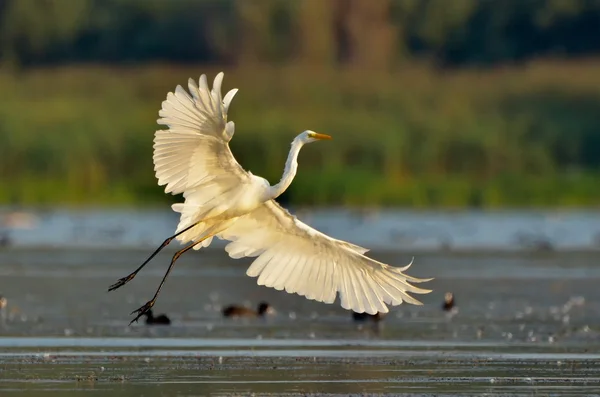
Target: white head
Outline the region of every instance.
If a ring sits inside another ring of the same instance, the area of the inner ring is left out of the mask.
[[[287,158],[283,175],[279,183],[270,187],[268,194],[269,199],[275,198],[282,194],[288,187],[291,183],[296,174],[298,164],[297,159],[299,152],[303,146],[305,144],[321,140],[329,140],[333,139],[329,135],[317,133],[310,130],[306,130],[298,135],[292,142],[290,151]]]
[[[317,133],[308,129],[297,136],[296,140],[300,141],[304,144],[310,143],[321,140],[331,140],[332,138],[331,136],[324,134]]]

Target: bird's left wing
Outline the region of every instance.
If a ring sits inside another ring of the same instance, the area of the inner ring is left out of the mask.
[[[168,94],[159,113],[158,124],[167,125],[170,129],[155,131],[153,160],[159,185],[166,185],[165,192],[175,194],[187,192],[197,188],[203,188],[210,196],[201,198],[206,201],[218,195],[231,186],[248,180],[249,176],[235,159],[228,145],[234,133],[234,123],[226,120],[231,101],[238,89],[230,90],[222,99],[221,92],[223,77],[222,71],[215,77],[212,90],[208,86],[206,75],[201,75],[198,85],[192,78],[188,82],[189,94],[179,84],[175,91]]]
[[[230,90],[223,98],[221,94],[221,88],[224,76],[222,72],[216,75],[212,88],[209,88],[206,75],[202,74],[197,84],[193,79],[189,79],[188,84],[189,94],[179,84],[173,92],[168,93],[159,113],[158,124],[169,126],[168,130],[159,130],[155,133],[153,158],[155,172],[159,185],[166,185],[164,192],[174,194],[183,193],[186,202],[174,204],[171,208],[181,214],[177,233],[200,221],[209,214],[216,214],[224,212],[228,209],[227,194],[233,194],[245,184],[251,183],[251,177],[240,165],[234,157],[228,145],[234,134],[234,122],[227,119],[229,108],[237,89]],[[202,224],[176,237],[183,243],[200,238],[210,225]],[[195,248],[209,245],[213,239],[209,238]]]
[[[408,282],[417,283],[431,280],[411,277],[403,273],[410,265],[400,268],[390,266],[363,255],[365,249],[341,240],[334,239],[301,222],[274,201],[270,200],[252,212],[241,217],[218,237],[232,241],[225,248],[232,258],[257,257],[247,271],[247,276],[258,277],[257,284],[305,296],[310,299],[332,304],[339,292],[342,307],[361,313],[389,312],[386,303],[397,306],[403,302],[420,305],[419,301],[412,297],[409,293],[425,294],[431,291],[413,286]]]

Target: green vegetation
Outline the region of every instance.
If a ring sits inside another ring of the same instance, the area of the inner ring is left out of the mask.
[[[545,62],[510,68],[438,72],[422,65],[407,65],[393,74],[352,71],[315,70],[308,74],[298,67],[288,67],[226,70],[225,89],[240,87],[229,117],[236,122],[237,131],[231,147],[243,167],[276,183],[280,175],[290,142],[297,133],[307,128],[332,134],[335,140],[311,146],[300,154],[300,172],[287,197],[295,204],[397,205],[421,207],[485,207],[559,205],[563,206],[596,205],[600,192],[598,181],[600,86],[599,62]],[[212,79],[218,69],[201,66],[174,67],[157,65],[145,67],[99,67],[85,66],[32,70],[16,75],[8,71],[0,74],[0,144],[0,203],[147,204],[174,199],[164,195],[154,179],[151,154],[158,109],[167,92],[206,71]]]
[[[309,65],[347,66],[357,68],[390,68],[405,60],[420,58],[434,61],[438,65],[484,65],[528,59],[535,56],[587,56],[600,53],[600,41],[595,39],[600,33],[600,1],[590,0],[351,0],[76,0],[0,0],[0,57],[20,67],[71,62],[143,62],[165,60],[176,62],[275,63],[302,62]]]
[[[301,171],[285,198],[296,204],[395,205],[419,207],[596,206],[600,190],[600,41],[600,0],[177,0],[0,0],[0,203],[148,205],[177,198],[164,195],[154,179],[151,152],[158,110],[167,92],[206,72],[211,77],[224,68],[226,88],[240,87],[230,115],[238,130],[231,146],[242,166],[275,182],[279,179],[291,138],[306,128],[333,134],[336,140],[312,146],[300,154]]]

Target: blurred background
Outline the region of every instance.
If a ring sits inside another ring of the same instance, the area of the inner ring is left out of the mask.
[[[157,187],[152,164],[152,141],[161,102],[179,84],[186,85],[188,78],[225,71],[225,89],[241,88],[230,113],[238,132],[230,145],[241,165],[275,183],[280,177],[291,140],[300,130],[311,129],[334,135],[335,141],[301,152],[299,175],[280,201],[294,207],[321,207],[419,209],[521,209],[597,207],[599,194],[600,136],[600,40],[600,2],[591,0],[506,1],[382,0],[371,2],[356,0],[195,0],[164,1],[156,0],[0,0],[0,204],[13,208],[154,208],[168,210],[168,203],[180,200]],[[3,222],[6,227],[33,222],[13,214]],[[595,244],[597,232],[587,229],[578,243]],[[66,235],[46,232],[60,227],[53,224],[42,235],[63,241]],[[547,220],[525,218],[525,224],[537,223],[535,235]],[[112,225],[102,230],[113,237],[128,237],[112,233],[122,227]],[[389,226],[386,232],[404,237],[404,232]],[[588,223],[593,215],[585,213],[578,221]],[[431,232],[412,230],[413,237]],[[32,231],[17,240],[29,241]],[[92,224],[109,221],[103,215]],[[82,238],[82,228],[71,233]],[[489,232],[498,232],[494,222]]]
[[[0,0],[0,203],[15,205],[157,205],[173,200],[156,187],[151,158],[153,134],[161,102],[178,85],[207,72],[210,81],[219,70],[225,71],[225,89],[240,88],[229,117],[238,125],[232,148],[242,165],[274,182],[280,177],[290,140],[306,128],[332,134],[337,140],[301,153],[301,170],[287,197],[293,205],[397,206],[411,208],[596,207],[599,193],[600,115],[600,2],[591,0],[506,1],[446,0],[297,0],[181,0],[177,1],[145,0]]]

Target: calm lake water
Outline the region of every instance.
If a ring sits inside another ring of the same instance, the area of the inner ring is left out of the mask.
[[[424,306],[396,306],[380,325],[353,323],[349,313],[336,304],[326,305],[256,285],[255,280],[244,275],[250,260],[231,260],[220,248],[184,254],[166,284],[156,306],[156,313],[168,313],[173,325],[153,328],[142,323],[129,327],[130,312],[152,297],[173,251],[158,255],[134,281],[109,294],[106,287],[138,266],[173,229],[178,218],[168,212],[93,211],[89,212],[53,211],[39,214],[31,229],[11,229],[11,244],[0,250],[0,293],[9,299],[0,319],[0,396],[76,396],[89,394],[119,396],[236,395],[332,395],[367,394],[452,396],[461,395],[600,395],[600,269],[593,236],[600,230],[600,215],[592,213],[417,214],[413,213],[332,215],[329,222],[322,216],[309,213],[300,217],[332,234],[369,247],[379,234],[383,240],[369,255],[398,266],[415,259],[410,275],[436,278],[426,285],[435,291],[423,297]],[[261,299],[270,302],[278,313],[266,319],[223,320],[219,309],[232,302],[254,307]],[[454,292],[458,308],[452,314],[441,310],[444,292]],[[451,243],[433,243],[434,236],[451,235]],[[402,237],[404,233],[417,235],[413,240]]]
[[[466,211],[444,212],[418,212],[383,210],[379,211],[331,209],[317,210],[292,210],[300,219],[326,233],[373,249],[398,251],[448,250],[600,250],[600,211],[506,211],[488,212]],[[175,230],[179,215],[167,209],[157,210],[140,210],[128,209],[118,210],[94,209],[70,210],[66,209],[11,211],[7,208],[0,208],[0,235],[10,236],[11,244],[18,247],[104,247],[117,248],[150,247],[159,244]],[[25,224],[24,228],[10,228],[10,224]],[[214,246],[223,247],[222,242],[216,241]]]

